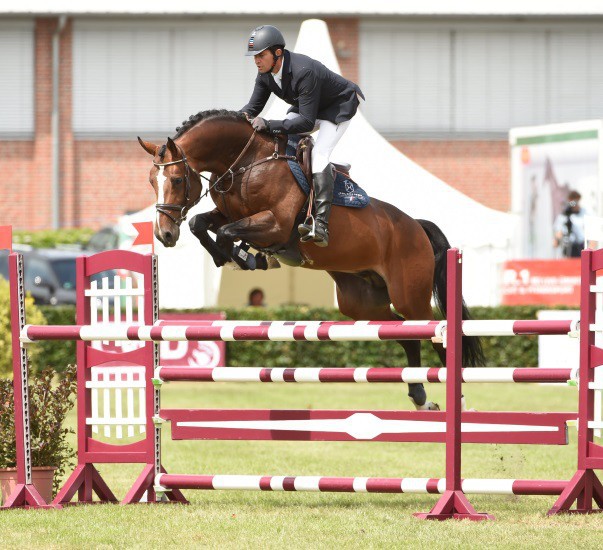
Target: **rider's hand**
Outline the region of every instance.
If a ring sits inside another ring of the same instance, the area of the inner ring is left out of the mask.
[[[265,131],[269,131],[269,126],[268,122],[264,119],[260,117],[256,117],[252,122],[252,127],[259,132]]]

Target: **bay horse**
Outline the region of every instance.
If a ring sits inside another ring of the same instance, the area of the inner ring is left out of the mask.
[[[342,314],[356,320],[433,320],[431,293],[444,316],[446,301],[446,252],[450,245],[442,231],[433,222],[414,219],[391,204],[372,198],[367,206],[361,209],[333,206],[329,226],[330,236],[327,248],[299,242],[297,224],[307,200],[282,155],[285,140],[255,132],[244,114],[223,110],[209,110],[190,117],[164,145],[160,146],[138,139],[143,149],[154,157],[149,179],[157,197],[154,235],[167,247],[173,247],[179,238],[180,226],[190,208],[199,202],[203,190],[202,172],[211,173],[209,192],[216,206],[213,210],[195,216],[189,223],[192,232],[211,255],[216,265],[221,266],[232,260],[233,244],[239,240],[286,263],[310,269],[327,271],[336,284],[338,305]],[[482,345],[477,337],[463,337],[464,366],[483,365]],[[409,396],[417,409],[438,409],[437,405],[428,401],[422,384],[409,384]],[[405,350],[410,367],[421,367],[420,341],[398,341]],[[432,343],[444,365],[445,353],[442,344]],[[469,311],[463,301],[463,319],[469,318]],[[216,233],[216,241],[209,235],[209,231]]]

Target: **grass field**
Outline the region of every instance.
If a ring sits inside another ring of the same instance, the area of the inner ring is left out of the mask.
[[[0,543],[2,548],[42,547],[47,548],[153,548],[165,546],[227,548],[506,548],[601,547],[603,543],[603,515],[545,517],[556,497],[469,496],[477,510],[494,514],[495,522],[425,522],[412,517],[413,512],[428,511],[438,499],[437,495],[397,495],[318,493],[224,492],[184,491],[192,505],[122,506],[107,505],[72,507],[59,511],[13,511],[0,513]],[[170,441],[168,427],[163,436],[164,465],[172,473],[418,477],[444,477],[444,446],[429,444],[294,442],[234,442]],[[211,384],[167,383],[161,398],[164,407],[209,407],[407,409],[406,387],[390,384],[278,384]],[[576,469],[576,430],[570,427],[570,445],[562,447],[483,445],[466,445],[463,452],[463,477],[568,479]],[[576,389],[564,386],[493,384],[464,385],[469,406],[482,410],[572,411],[576,406]],[[141,469],[137,465],[100,465],[100,471],[119,497],[123,495]],[[444,404],[444,384],[428,387],[429,397]]]

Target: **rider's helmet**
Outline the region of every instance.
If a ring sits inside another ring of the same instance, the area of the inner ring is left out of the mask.
[[[281,32],[276,27],[269,25],[265,25],[257,27],[253,30],[248,41],[247,47],[246,56],[254,56],[273,46],[285,46],[285,40]]]

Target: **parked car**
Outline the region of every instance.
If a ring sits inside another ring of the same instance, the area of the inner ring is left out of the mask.
[[[119,225],[112,226],[107,226],[94,233],[88,242],[82,248],[90,253],[124,248],[124,244],[131,243],[133,239],[133,235],[128,235],[121,230]]]
[[[31,294],[36,304],[64,305],[69,304],[73,306],[76,302],[76,258],[82,255],[82,251],[76,251],[53,249],[37,249],[22,252],[24,260],[24,280],[25,290]],[[8,280],[8,251],[0,251],[0,275]],[[100,273],[94,276],[92,280],[99,280],[106,276],[112,276],[116,273],[112,271]]]

